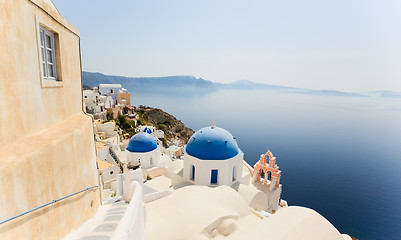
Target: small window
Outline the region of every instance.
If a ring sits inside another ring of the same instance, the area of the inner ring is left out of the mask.
[[[153,160],[151,156],[150,159],[150,165],[153,165]]]
[[[56,52],[55,39],[55,34],[47,29],[41,26],[40,29],[40,36],[41,56],[42,64],[43,76],[45,80],[57,80]]]
[[[232,179],[233,183],[236,179],[236,176],[235,167],[233,167]]]
[[[193,180],[194,182],[195,178],[195,167],[196,166],[192,165],[191,173],[190,180]]]

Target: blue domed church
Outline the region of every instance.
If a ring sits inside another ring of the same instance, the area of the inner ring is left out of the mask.
[[[144,168],[148,168],[152,167],[159,162],[160,156],[161,155],[159,147],[156,140],[154,136],[145,131],[146,132],[141,132],[134,135],[130,140],[126,149],[127,153],[127,158],[128,162],[134,165],[140,165]]]
[[[226,185],[230,186],[237,182],[241,182],[243,159],[243,153],[238,146],[235,138],[225,129],[213,126],[200,129],[192,135],[184,149],[184,163],[183,178],[197,185],[205,185],[209,186]]]

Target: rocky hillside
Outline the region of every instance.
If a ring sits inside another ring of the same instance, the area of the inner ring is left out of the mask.
[[[181,121],[177,119],[171,114],[167,113],[160,109],[140,106],[139,110],[143,110],[141,116],[142,120],[148,123],[150,123],[157,128],[165,132],[165,137],[167,141],[175,144],[179,146],[183,145],[187,142],[194,132],[193,130],[185,126]]]

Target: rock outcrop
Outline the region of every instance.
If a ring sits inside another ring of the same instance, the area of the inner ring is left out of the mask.
[[[142,116],[142,119],[148,123],[150,123],[156,127],[156,128],[164,131],[167,141],[175,144],[180,146],[187,142],[194,132],[193,130],[185,126],[181,121],[177,119],[172,115],[160,109],[154,108],[146,107]]]

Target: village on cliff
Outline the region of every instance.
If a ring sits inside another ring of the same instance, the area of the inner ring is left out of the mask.
[[[119,84],[102,84],[91,89],[82,89],[80,36],[78,30],[62,17],[50,0],[18,0],[0,2],[0,7],[6,14],[0,14],[0,29],[3,33],[0,42],[3,50],[0,58],[7,59],[0,67],[1,84],[0,98],[4,104],[1,115],[0,136],[0,179],[3,195],[0,199],[0,239],[151,239],[274,239],[278,240],[307,239],[351,240],[350,236],[341,233],[327,220],[313,209],[297,206],[290,206],[281,197],[283,187],[280,181],[282,173],[278,165],[280,159],[268,149],[260,154],[260,158],[253,167],[244,160],[244,155],[234,136],[216,123],[205,123],[205,127],[194,132],[170,115],[161,110],[142,106],[134,107],[133,96]]]

